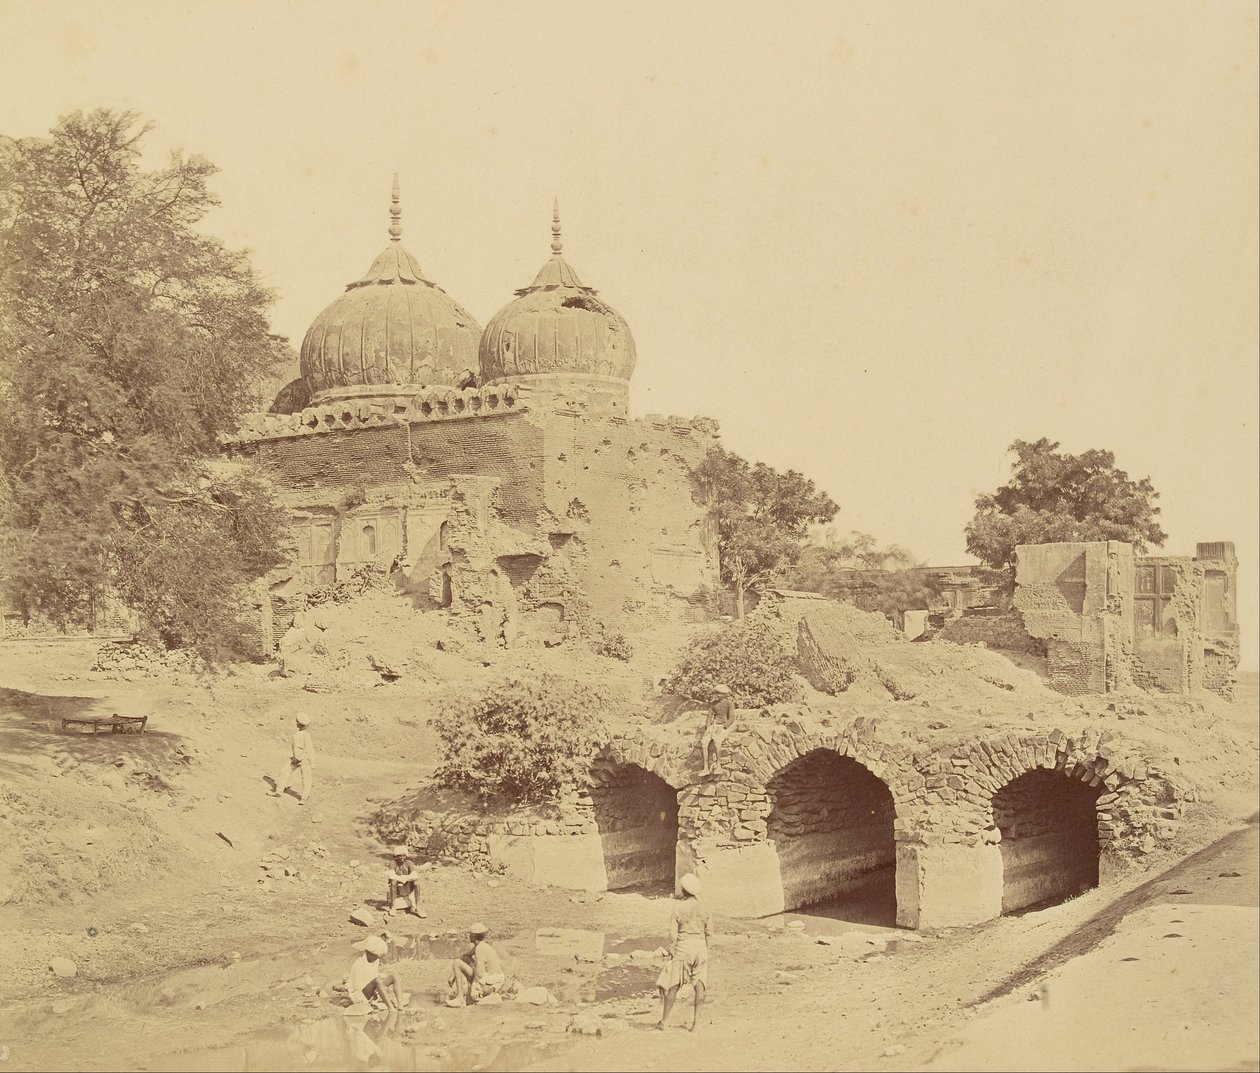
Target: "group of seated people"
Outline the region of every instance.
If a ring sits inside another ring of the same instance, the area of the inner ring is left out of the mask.
[[[503,988],[506,979],[499,954],[488,941],[489,928],[479,921],[468,929],[469,946],[450,966],[445,1004],[451,1007],[463,1007]],[[389,944],[384,936],[371,935],[353,946],[361,953],[348,970],[345,989],[352,1004],[364,1002],[396,1010],[408,1004],[396,974],[382,972],[382,962],[389,952]],[[400,909],[423,919],[426,915],[419,905],[419,876],[402,846],[392,849],[394,863],[387,876],[388,888],[385,915]]]

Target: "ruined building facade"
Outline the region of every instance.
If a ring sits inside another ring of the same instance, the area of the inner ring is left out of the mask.
[[[1237,561],[1232,542],[1198,543],[1195,556],[1140,556],[1128,542],[1104,541],[1020,546],[1017,550],[1015,603],[1027,633],[1045,644],[1048,685],[1065,694],[1103,693],[1135,686],[1153,692],[1188,694],[1203,688],[1232,699],[1240,651],[1237,611]]]
[[[717,583],[717,547],[703,506],[693,498],[689,473],[716,441],[717,423],[706,418],[628,418],[628,390],[636,359],[634,340],[624,319],[581,280],[562,255],[558,208],[553,217],[551,256],[536,276],[481,329],[471,315],[425,276],[416,258],[402,246],[398,189],[394,186],[389,243],[367,271],[317,317],[302,342],[300,375],[279,393],[269,413],[248,416],[224,448],[233,456],[256,460],[276,479],[292,516],[298,554],[291,570],[271,581],[264,603],[265,637],[277,640],[305,590],[346,579],[364,565],[380,566],[419,607],[446,607],[484,641],[506,646],[529,634],[551,639],[598,628],[624,615],[689,613],[688,598]]]

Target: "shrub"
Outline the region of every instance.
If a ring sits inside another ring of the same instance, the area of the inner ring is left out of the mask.
[[[367,563],[354,568],[348,577],[313,589],[307,593],[307,602],[309,606],[347,603],[371,590],[388,591],[390,587],[389,575],[382,567],[374,563]]]
[[[724,684],[730,687],[734,703],[739,707],[752,707],[790,701],[800,696],[800,683],[796,675],[796,652],[781,627],[766,620],[742,620],[697,638],[688,645],[678,666],[666,679],[664,687],[667,692],[699,700],[711,701],[716,685]]]
[[[591,643],[592,650],[598,655],[618,659],[628,663],[633,657],[634,651],[633,646],[627,637],[621,632],[602,629]]]
[[[603,714],[610,701],[597,690],[572,680],[545,673],[537,677],[508,679],[495,684],[476,696],[449,704],[432,723],[439,739],[442,758],[434,776],[440,785],[520,803],[553,802],[562,791],[586,780],[592,760],[608,736]]]

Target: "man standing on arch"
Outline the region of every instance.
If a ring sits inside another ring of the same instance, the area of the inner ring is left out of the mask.
[[[717,685],[715,689],[716,697],[711,705],[700,743],[703,765],[701,777],[716,773],[720,765],[720,753],[722,743],[735,721],[735,710],[728,685]]]

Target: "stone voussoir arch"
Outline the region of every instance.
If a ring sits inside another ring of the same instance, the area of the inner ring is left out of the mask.
[[[677,755],[676,751],[666,747],[664,743],[640,732],[614,737],[604,744],[594,758],[596,764],[602,761],[618,765],[628,765],[637,766],[660,778],[677,792],[681,792],[694,778],[685,769],[684,758]]]

